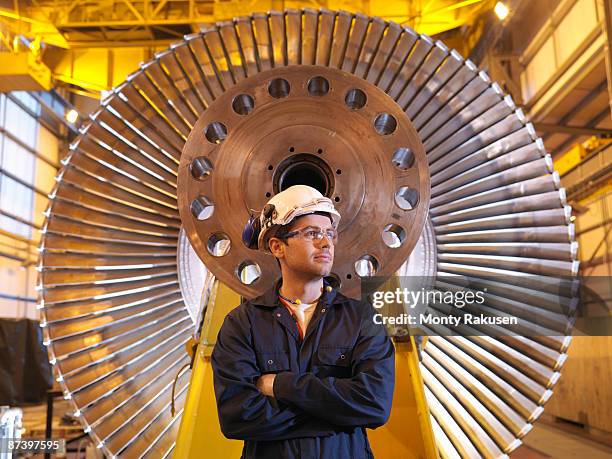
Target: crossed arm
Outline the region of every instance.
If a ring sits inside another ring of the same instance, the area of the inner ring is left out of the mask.
[[[270,440],[280,440],[310,436],[328,436],[334,433],[333,426],[308,414],[296,407],[279,403],[276,399],[264,395],[258,388],[256,384],[261,375],[256,363],[256,357],[250,342],[250,327],[242,322],[241,317],[236,317],[229,313],[220,331],[211,358],[214,375],[214,387],[221,430],[227,438],[234,439],[263,441]]]
[[[368,333],[360,335],[353,351],[353,377],[344,379],[331,377],[320,378],[312,373],[283,372],[276,374],[261,375],[256,363],[256,357],[251,344],[249,323],[242,323],[245,319],[229,315],[225,318],[212,357],[215,391],[221,428],[226,437],[247,440],[277,440],[310,436],[328,436],[340,429],[355,427],[377,427],[385,423],[390,412],[394,381],[394,349],[390,340],[384,333],[375,335]]]

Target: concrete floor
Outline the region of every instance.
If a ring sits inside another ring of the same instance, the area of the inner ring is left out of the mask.
[[[608,459],[612,458],[612,448],[579,435],[573,434],[568,432],[540,422],[535,424],[531,432],[528,433],[524,439],[524,444],[510,455],[511,459],[543,459],[547,458],[560,459],[573,459],[577,458],[594,459]]]
[[[557,459],[612,459],[612,448],[579,435],[543,422],[537,422],[532,429],[523,440],[523,444],[517,450],[510,454],[510,459],[546,459],[550,458]],[[27,432],[25,436],[32,437],[43,437],[44,433],[46,414],[46,405],[24,407],[24,426]],[[71,438],[78,435],[81,430],[79,425],[67,425],[60,419],[64,414],[71,411],[71,407],[68,401],[57,399],[54,405],[54,437]],[[67,454],[67,459],[79,459],[75,453]],[[88,437],[83,440],[83,445],[89,443]],[[37,459],[43,455],[32,457],[32,459]]]

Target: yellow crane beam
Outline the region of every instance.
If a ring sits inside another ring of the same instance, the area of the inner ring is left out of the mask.
[[[392,0],[385,2],[370,0],[283,1],[277,0],[224,1],[176,0],[107,0],[101,1],[63,0],[34,0],[30,5],[16,11],[0,9],[0,38],[6,49],[13,36],[22,36],[31,41],[42,43],[43,61],[50,67],[56,84],[64,85],[96,95],[119,84],[143,61],[148,59],[157,51],[167,48],[170,43],[180,40],[185,34],[199,31],[205,24],[251,14],[255,11],[281,10],[285,8],[323,8],[353,11],[394,21],[413,28],[420,33],[434,35],[473,23],[484,10],[493,7],[493,0]],[[57,49],[47,52],[49,45]]]

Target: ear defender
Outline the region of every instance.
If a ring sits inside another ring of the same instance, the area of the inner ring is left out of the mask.
[[[250,249],[257,250],[259,249],[258,244],[258,240],[263,227],[259,215],[255,215],[251,214],[246,224],[242,234],[242,240],[245,246]],[[273,221],[277,216],[277,212],[275,206],[272,204],[267,204],[263,209],[261,214],[263,219],[263,225],[266,229],[273,225]]]
[[[277,217],[276,207],[272,204],[268,204],[263,208],[262,212],[263,226],[267,228],[268,227],[272,226],[273,219]]]
[[[257,250],[258,248],[258,240],[261,229],[260,221],[259,217],[255,215],[251,215],[248,220],[242,233],[242,240],[245,246],[250,249]]]

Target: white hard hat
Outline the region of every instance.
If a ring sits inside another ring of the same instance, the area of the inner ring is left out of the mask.
[[[261,250],[270,251],[266,243],[266,234],[275,227],[289,224],[297,217],[318,212],[323,212],[329,214],[334,228],[337,228],[341,217],[330,199],[324,196],[317,189],[304,185],[294,185],[279,193],[270,199],[259,216],[261,230],[258,239],[258,248]]]

